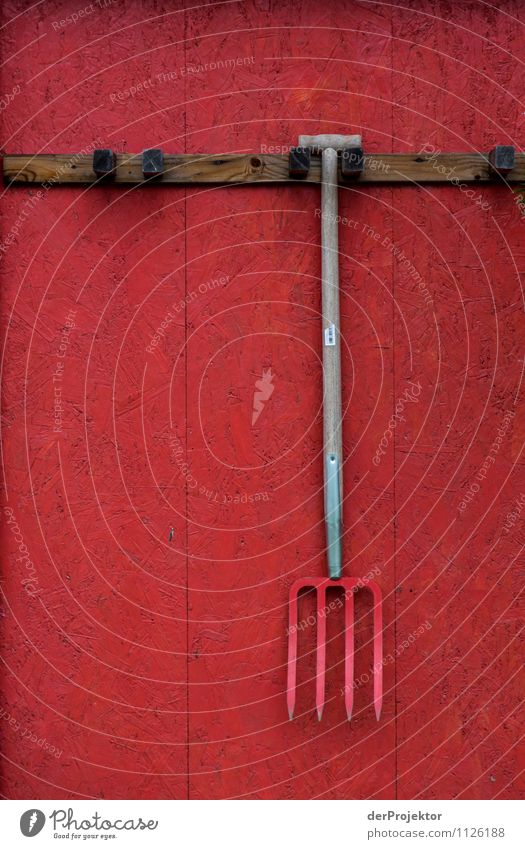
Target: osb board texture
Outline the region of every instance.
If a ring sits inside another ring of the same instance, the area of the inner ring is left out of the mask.
[[[523,391],[525,221],[510,188],[495,183],[471,197],[455,186],[350,188],[340,191],[340,212],[352,222],[340,228],[346,574],[364,575],[374,569],[385,596],[385,705],[378,724],[371,703],[371,622],[365,597],[357,604],[356,712],[351,725],[344,719],[341,613],[329,615],[327,706],[320,724],[314,710],[314,627],[301,630],[297,719],[289,723],[285,704],[287,595],[294,578],[326,572],[322,515],[319,195],[316,187],[111,188],[3,189],[2,240],[16,232],[1,254],[3,347],[2,686],[2,795],[11,798],[516,798],[525,793],[522,694],[525,481]],[[524,3],[406,1],[402,5],[350,0],[242,0],[225,3],[126,2],[102,5],[76,22],[66,20],[81,4],[51,0],[39,5],[6,0],[2,7],[2,98],[2,147],[4,152],[75,152],[106,145],[122,153],[156,145],[173,152],[261,152],[261,145],[290,146],[301,132],[361,132],[369,152],[488,150],[496,142],[523,148]],[[252,425],[254,392],[268,370],[273,388]]]

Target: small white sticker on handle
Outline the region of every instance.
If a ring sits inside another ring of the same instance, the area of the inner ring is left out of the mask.
[[[335,346],[336,340],[335,326],[336,325],[332,324],[326,328],[324,332],[324,342],[325,346]]]

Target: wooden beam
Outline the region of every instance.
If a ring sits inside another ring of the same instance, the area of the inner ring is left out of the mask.
[[[289,176],[288,154],[215,154],[211,155],[187,154],[165,154],[164,159],[164,173],[150,184],[240,184],[276,182],[321,182],[320,156],[312,156],[308,178],[300,181]],[[381,183],[443,183],[486,182],[495,180],[488,161],[488,154],[444,153],[431,155],[422,154],[366,154],[364,173],[357,180],[347,183],[339,176],[339,183],[350,185]],[[46,186],[96,183],[99,178],[94,174],[91,154],[48,154],[28,155],[4,155],[3,162],[4,182],[45,184]],[[117,184],[133,184],[148,183],[142,172],[142,155],[117,154],[115,173],[111,181]],[[525,182],[525,153],[516,154],[515,166],[504,178],[510,182]]]

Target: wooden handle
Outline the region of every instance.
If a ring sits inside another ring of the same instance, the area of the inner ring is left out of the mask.
[[[338,210],[337,155],[335,149],[326,149],[322,155],[322,173],[323,177],[321,207],[322,251],[322,303],[323,337],[324,413],[324,454],[335,453],[341,462],[342,458],[340,328],[338,243],[338,227],[337,222]]]
[[[326,527],[329,572],[331,578],[341,577],[342,566],[341,547],[343,489],[342,474],[342,427],[339,280],[338,247],[338,161],[335,149],[327,149],[322,152],[321,238],[322,246],[322,275],[323,385],[325,517]],[[335,484],[340,492],[332,492]]]

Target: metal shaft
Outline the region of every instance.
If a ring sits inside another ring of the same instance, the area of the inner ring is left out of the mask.
[[[331,579],[339,579],[342,574],[342,548],[341,544],[343,487],[342,474],[341,369],[340,334],[338,240],[338,162],[336,149],[329,148],[322,151],[321,232],[322,258],[323,375],[324,459],[324,483],[325,517],[329,573]]]

